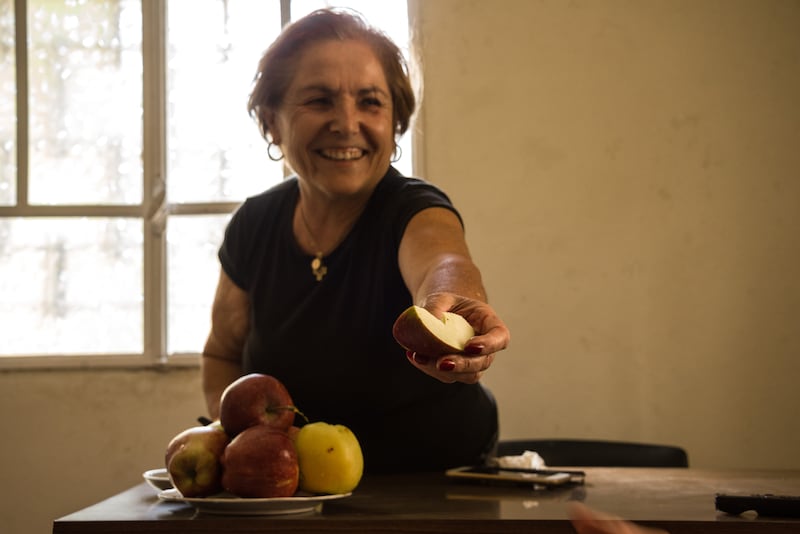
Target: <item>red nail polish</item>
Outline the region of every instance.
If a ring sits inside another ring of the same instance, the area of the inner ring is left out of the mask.
[[[439,363],[438,368],[441,371],[452,371],[455,369],[456,365],[452,360],[444,360]]]
[[[467,345],[464,349],[464,353],[467,354],[472,355],[476,355],[480,354],[483,350],[484,349],[484,345],[480,344],[473,344],[475,345],[469,344],[471,345]]]

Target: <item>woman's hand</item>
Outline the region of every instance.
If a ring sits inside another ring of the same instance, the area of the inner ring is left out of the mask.
[[[569,516],[573,526],[577,534],[667,534],[665,531],[637,525],[631,522],[623,520],[619,518],[595,511],[582,504],[575,502],[570,504]]]
[[[435,316],[440,318],[445,311],[457,313],[465,318],[475,330],[476,335],[468,341],[463,354],[454,354],[434,356],[408,351],[407,356],[410,362],[423,372],[443,382],[450,383],[456,382],[477,383],[483,374],[492,364],[496,352],[506,348],[510,340],[510,332],[491,306],[484,302],[459,296],[451,293],[435,293],[427,297],[423,306]]]
[[[476,383],[493,362],[495,353],[506,348],[510,340],[509,330],[491,306],[486,303],[486,293],[480,271],[471,259],[465,239],[462,223],[453,211],[442,207],[431,207],[418,212],[408,224],[398,251],[398,260],[401,273],[414,302],[419,303],[436,317],[440,319],[445,311],[456,313],[464,317],[472,326],[476,334],[467,344],[463,354],[433,355],[410,352],[408,358],[412,364],[425,373],[443,382]]]

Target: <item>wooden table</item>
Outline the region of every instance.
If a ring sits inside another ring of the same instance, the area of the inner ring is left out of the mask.
[[[320,510],[308,513],[276,516],[230,516],[201,513],[185,503],[160,501],[155,490],[143,483],[99,503],[54,521],[53,534],[77,533],[143,533],[150,532],[215,533],[263,532],[276,533],[337,532],[401,533],[573,533],[566,514],[567,501],[577,500],[595,508],[644,524],[663,528],[672,533],[800,533],[800,519],[725,515],[715,510],[714,497],[717,492],[746,494],[763,493],[800,495],[800,471],[720,471],[682,469],[588,468],[584,485],[542,490],[513,487],[502,487],[455,482],[440,474],[429,474],[365,477],[351,497],[324,503]]]

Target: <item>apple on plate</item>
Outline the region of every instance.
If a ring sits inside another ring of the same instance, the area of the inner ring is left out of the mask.
[[[223,472],[222,477],[222,485],[225,490],[237,496],[245,498],[263,498],[290,497],[297,491],[299,479],[299,466],[295,446],[288,434],[284,431],[262,425],[255,425],[247,428],[234,437],[224,451],[222,457]]]
[[[221,484],[222,468],[220,461],[224,451],[229,442],[229,438],[220,425],[213,425],[192,427],[177,434],[168,444],[165,454],[165,466],[173,486],[185,497],[203,497],[218,493],[222,488]]]
[[[220,422],[230,436],[234,437],[250,426],[261,425],[286,432],[294,422],[295,413],[299,413],[293,403],[291,396],[282,382],[270,375],[258,373],[252,373],[239,378],[227,386],[222,393],[220,401]]]
[[[291,440],[294,442],[298,433],[299,433],[300,427],[292,425],[287,431],[287,433]]]
[[[325,494],[341,494],[353,491],[359,483],[363,473],[364,462],[359,442],[353,432],[345,425],[314,422],[301,427],[294,437],[294,441],[299,463],[300,475],[299,488],[310,493]]]
[[[444,312],[442,318],[438,318],[426,309],[420,306],[412,305],[399,315],[393,326],[393,334],[397,342],[406,349],[423,355],[434,356],[462,353],[467,343],[475,334],[474,329],[462,316],[451,312]]]

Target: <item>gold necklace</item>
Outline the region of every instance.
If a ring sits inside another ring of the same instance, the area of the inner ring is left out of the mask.
[[[327,267],[323,263],[323,252],[319,250],[315,254],[315,255],[310,264],[312,273],[319,283],[327,273]],[[304,213],[303,206],[301,201],[299,206],[302,220],[306,230],[312,242],[313,247],[319,249],[315,238],[311,230]]]

